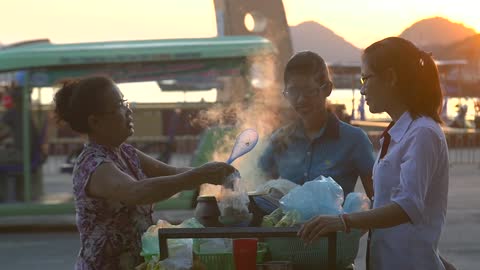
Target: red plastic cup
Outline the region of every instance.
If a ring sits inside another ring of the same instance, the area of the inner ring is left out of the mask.
[[[259,241],[256,239],[233,239],[233,249],[234,261],[236,270],[255,270],[256,268],[257,243]]]

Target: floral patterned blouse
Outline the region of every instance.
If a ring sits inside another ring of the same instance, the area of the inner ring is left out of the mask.
[[[86,194],[86,186],[92,174],[100,164],[107,162],[114,163],[120,170],[138,180],[146,178],[141,168],[139,159],[133,146],[125,144],[120,146],[120,151],[125,161],[130,164],[125,164],[117,154],[105,147],[94,143],[87,143],[77,159],[73,174],[73,188],[75,200],[77,226],[80,233],[81,248],[78,255],[75,270],[90,270],[99,269],[106,270],[113,269],[117,270],[126,269],[132,269],[144,261],[140,255],[141,249],[141,236],[152,223],[152,205],[134,206],[128,206],[120,202],[91,197]]]

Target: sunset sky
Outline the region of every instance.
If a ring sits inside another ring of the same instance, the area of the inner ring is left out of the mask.
[[[211,37],[216,35],[216,27],[213,0],[1,0],[0,5],[2,12],[0,19],[0,43],[7,44],[28,39],[47,38],[56,43],[87,42],[91,41],[201,37]],[[444,17],[454,22],[462,23],[480,33],[480,2],[473,0],[426,0],[422,1],[408,0],[395,1],[379,0],[360,1],[356,0],[329,1],[319,0],[283,0],[289,25],[295,25],[308,20],[312,20],[322,24],[358,47],[363,48],[375,41],[385,37],[400,34],[404,29],[420,19],[438,16]]]

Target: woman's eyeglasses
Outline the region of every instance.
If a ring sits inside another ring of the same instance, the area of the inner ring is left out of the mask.
[[[292,100],[297,100],[300,96],[301,95],[306,98],[313,97],[317,96],[322,88],[323,88],[329,84],[329,82],[326,82],[316,88],[305,90],[301,91],[303,90],[289,89],[290,90],[285,89],[283,92],[283,94],[287,99]]]
[[[130,109],[130,103],[127,99],[123,99],[119,102],[119,106],[122,108]]]
[[[376,76],[373,74],[368,74],[370,75],[361,76],[360,79],[361,84],[364,85],[370,78]]]
[[[121,109],[130,109],[130,104],[127,99],[123,99],[119,101],[117,106]],[[108,111],[104,112],[96,113],[99,114],[112,114],[117,112],[116,108],[115,110]]]

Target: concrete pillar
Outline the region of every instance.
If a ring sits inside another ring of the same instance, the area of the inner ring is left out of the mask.
[[[274,66],[271,79],[277,84],[277,88],[281,88],[284,68],[293,51],[290,37],[290,33],[282,0],[214,0],[217,23],[217,36],[252,35],[265,37],[271,42],[276,49],[277,53],[272,61]],[[240,83],[238,79],[229,82],[222,91],[224,93],[219,93],[220,100],[224,101],[226,100],[235,101],[235,99],[246,95],[247,87],[248,83]],[[246,17],[253,19],[253,24],[248,30],[245,23]],[[236,85],[236,87],[231,86]]]
[[[246,35],[252,35],[263,36],[271,41],[278,51],[278,67],[282,71],[286,63],[293,53],[289,27],[287,21],[283,4],[281,0],[214,0],[217,22],[217,32],[219,36]],[[250,31],[245,24],[245,17],[249,15],[254,19],[254,27]]]

